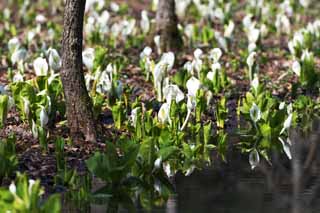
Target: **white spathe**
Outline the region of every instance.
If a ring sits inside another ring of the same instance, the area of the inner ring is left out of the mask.
[[[35,72],[37,76],[44,76],[48,75],[48,68],[49,70],[48,64],[46,60],[47,59],[41,58],[43,57],[38,57],[38,58],[34,60],[33,65]]]
[[[197,78],[193,77],[192,77],[187,81],[186,86],[188,90],[188,95],[196,97],[197,92],[200,88],[201,84],[199,80]]]
[[[92,48],[86,48],[82,53],[82,58],[84,65],[88,68],[86,69],[91,70],[93,69],[95,54],[95,50]]]

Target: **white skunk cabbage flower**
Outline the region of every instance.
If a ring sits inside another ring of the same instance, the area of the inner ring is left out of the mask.
[[[110,92],[112,88],[112,73],[109,73],[111,72],[107,70],[108,68],[102,72],[101,73],[96,86],[96,92],[104,94]]]
[[[49,120],[48,115],[44,107],[42,106],[41,105],[40,118],[40,126],[43,128],[46,126]]]
[[[286,104],[284,101],[280,103],[279,106],[279,110],[283,110],[285,108],[285,104]]]
[[[173,52],[166,52],[168,53],[164,53],[161,58],[161,62],[167,65],[167,71],[172,69],[174,65],[175,60],[175,56]]]
[[[220,71],[221,67],[220,63],[216,62],[218,63],[215,63],[211,65],[211,70],[213,71],[208,72],[206,77],[210,80],[212,81],[217,77],[218,71],[219,69]]]
[[[192,24],[187,24],[184,28],[184,33],[187,37],[190,41],[193,37],[194,33],[194,25]]]
[[[148,46],[146,46],[140,54],[140,59],[150,58],[148,57],[150,57],[152,53],[152,49]]]
[[[186,171],[185,176],[190,176],[194,171],[196,167],[193,165]]]
[[[260,157],[258,151],[255,149],[254,149],[250,152],[249,157],[249,162],[251,166],[252,171],[255,167],[257,167],[260,162]]]
[[[311,2],[310,0],[299,0],[299,2],[301,5],[302,6],[305,8],[308,8]]]
[[[31,179],[29,179],[28,182],[29,182],[28,191],[29,195],[31,195],[32,191],[32,189],[34,185],[36,182],[35,180]]]
[[[184,65],[183,67],[189,74],[194,75],[193,70],[193,66],[191,61],[187,61]]]
[[[121,22],[122,30],[121,35],[122,33],[122,38],[125,39],[130,35],[134,33],[136,21],[135,19],[131,19],[129,20],[125,20]]]
[[[108,26],[108,22],[110,18],[110,15],[108,11],[106,10],[105,9],[99,17],[97,17],[97,23],[100,29],[100,32],[103,33],[107,33],[109,29]],[[88,21],[89,23],[89,20]]]
[[[251,82],[251,86],[256,92],[259,86],[259,79],[256,74],[254,78]]]
[[[154,42],[157,48],[157,53],[160,54],[161,54],[162,50],[161,52],[160,39],[160,35],[156,35],[154,38]]]
[[[290,113],[287,118],[284,122],[283,127],[280,133],[280,135],[284,133],[284,131],[288,130],[291,126],[293,114],[291,113]]]
[[[163,168],[165,173],[166,173],[169,178],[173,176],[174,174],[174,173],[171,169],[171,167],[169,163],[163,163]]]
[[[184,99],[184,93],[180,90],[178,86],[173,84],[169,84],[163,89],[163,93],[165,98],[167,102],[168,103],[170,104],[172,100],[175,100],[177,104],[178,103]]]
[[[45,24],[43,23],[47,22],[47,18],[42,14],[38,14],[35,19],[36,23],[41,24]]]
[[[199,80],[196,78],[194,77],[192,77],[187,81],[186,86],[188,90],[188,95],[195,97],[196,97],[197,92],[200,88],[201,84]]]
[[[250,69],[252,69],[253,65],[254,65],[257,54],[256,52],[251,52],[248,57],[246,61],[249,68]]]
[[[194,52],[194,60],[192,61],[192,65],[193,69],[197,71],[197,74],[200,79],[200,73],[202,68],[203,62],[202,60],[203,52],[202,50],[198,48],[198,50],[197,48]]]
[[[9,191],[14,195],[16,195],[16,186],[14,182],[12,182],[9,186]]]
[[[256,43],[250,43],[248,46],[248,52],[249,54],[255,51],[256,51],[257,47]]]
[[[84,65],[88,68],[86,69],[91,70],[93,69],[95,54],[95,52],[93,48],[89,48],[85,49],[82,53],[82,58]]]
[[[49,58],[48,56],[49,65],[51,69],[56,71],[60,69],[62,65],[62,62],[60,57],[59,54],[56,49],[49,48],[48,51]]]
[[[158,7],[159,1],[160,0],[152,0],[152,11],[156,11]]]
[[[30,111],[30,102],[27,98],[23,97],[22,96],[24,107],[24,113],[27,118],[29,117]]]
[[[161,121],[159,122],[163,124],[167,122],[170,122],[170,104],[168,103],[163,103],[158,113],[158,120]]]
[[[287,156],[290,160],[292,159],[292,155],[290,149],[291,142],[289,138],[288,137],[286,142],[280,137],[278,138],[282,145],[283,149],[283,150]]]
[[[216,40],[217,40],[218,43],[221,48],[226,52],[228,51],[228,46],[227,41],[220,32],[216,31],[214,35]]]
[[[308,50],[304,50],[301,57],[301,60],[306,61],[312,61],[314,57],[313,53],[309,52]]]
[[[87,0],[86,3],[85,8],[85,12],[88,12],[92,7],[93,9],[93,5],[96,4],[97,4],[97,9],[99,10],[103,8],[105,4],[105,1],[103,0]]]
[[[35,72],[37,76],[47,76],[48,74],[48,64],[46,60],[47,59],[41,58],[43,57],[38,57],[38,58],[34,60],[33,65]]]
[[[233,21],[231,19],[228,24],[225,28],[224,35],[224,37],[229,38],[231,38],[234,30],[235,29],[235,25]]]
[[[192,95],[189,95],[188,93],[187,98],[188,98],[187,101],[187,115],[183,124],[181,128],[180,127],[180,131],[184,131],[183,130],[186,126],[190,117],[192,111],[195,109],[196,105],[196,97]]]
[[[289,35],[291,31],[291,27],[289,18],[286,15],[282,14],[278,14],[276,18],[275,26],[276,26],[278,32],[281,33],[285,33]]]
[[[12,53],[11,58],[12,65],[13,64],[17,64],[15,63],[23,62],[25,59],[27,55],[27,50],[23,48],[19,48],[21,49],[17,49]]]
[[[176,6],[176,13],[179,18],[179,19],[183,19],[185,17],[186,13],[186,11],[191,2],[191,0],[175,0]]]
[[[203,55],[203,51],[201,49],[197,48],[194,52],[194,58],[197,59],[201,59],[202,55]]]
[[[261,119],[261,111],[258,106],[254,103],[253,104],[250,110],[250,117],[253,122],[256,123]]]
[[[252,23],[253,14],[248,14],[243,18],[242,23],[246,31],[248,31],[250,27],[254,25],[253,21]]]
[[[38,137],[38,129],[36,123],[35,124],[34,120],[32,120],[32,133],[34,138],[37,139]]]
[[[249,28],[249,31],[247,37],[248,35],[248,39],[249,43],[257,43],[258,40],[260,35],[260,30],[256,28]]]
[[[130,121],[131,121],[133,127],[136,127],[137,119],[138,119],[137,115],[140,108],[139,107],[135,107],[137,108],[132,109],[130,117]]]
[[[217,63],[220,59],[222,55],[222,52],[220,48],[215,48],[211,50],[209,54],[209,58],[213,60],[213,63]]]
[[[159,169],[161,166],[162,162],[162,158],[160,157],[156,159],[154,163],[154,168]]]
[[[116,3],[112,1],[110,4],[110,9],[114,12],[118,12],[120,10],[120,6]]]
[[[141,17],[140,26],[144,34],[148,33],[150,29],[150,21],[148,16],[148,12],[145,10],[144,9],[141,13]]]
[[[300,61],[294,61],[292,65],[292,69],[295,74],[299,77],[300,77],[301,73],[301,66],[299,62]]]
[[[21,73],[17,72],[19,73],[17,73],[13,76],[13,80],[14,84],[16,82],[23,82],[24,80],[23,75],[22,77]]]
[[[16,50],[20,47],[21,44],[18,38],[17,37],[13,37],[15,38],[10,39],[8,43],[8,48],[10,53],[14,52]]]

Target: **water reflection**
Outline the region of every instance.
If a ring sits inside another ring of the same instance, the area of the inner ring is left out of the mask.
[[[317,124],[313,130],[307,134],[297,131],[291,131],[290,138],[292,143],[291,150],[293,159],[290,162],[285,155],[281,155],[276,152],[272,154],[272,166],[266,162],[262,162],[253,172],[250,168],[247,157],[242,156],[236,152],[230,153],[228,157],[229,161],[228,164],[214,164],[215,168],[207,168],[203,171],[197,172],[190,177],[178,176],[176,180],[177,193],[178,195],[175,200],[177,204],[177,212],[183,212],[248,213],[265,213],[269,212],[292,213],[311,213],[320,212],[319,194],[320,192],[320,178],[319,171],[320,155],[318,143],[319,139],[318,132],[320,132]]]
[[[201,171],[196,171],[190,176],[186,177],[180,174],[177,175],[175,179],[176,195],[172,196],[164,207],[160,208],[155,208],[150,212],[183,213],[203,212],[226,213],[268,213],[272,212],[283,213],[316,213],[320,212],[320,174],[319,176],[320,156],[318,141],[319,125],[315,125],[312,131],[307,134],[299,131],[290,131],[290,137],[292,144],[291,148],[292,160],[290,161],[285,154],[280,154],[277,152],[272,153],[272,166],[263,160],[255,170],[251,170],[248,160],[248,156],[241,155],[237,150],[231,149],[227,155],[228,163],[224,163],[220,160],[215,160],[211,167],[205,168]],[[107,212],[107,205],[91,205],[90,210],[85,212]],[[118,212],[129,212],[120,207]],[[137,212],[148,212],[138,207]]]

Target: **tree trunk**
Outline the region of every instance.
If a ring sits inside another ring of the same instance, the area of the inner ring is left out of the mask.
[[[159,2],[156,17],[156,25],[157,23],[156,30],[158,35],[160,35],[160,45],[162,52],[179,50],[182,46],[183,42],[178,29],[178,27],[177,29],[178,19],[175,13],[175,0],[159,0]]]
[[[86,140],[91,142],[96,140],[96,132],[94,119],[92,109],[92,103],[85,86],[85,82],[83,72],[82,53],[83,31],[83,23],[85,6],[86,0],[66,0],[64,15],[64,24],[62,44],[62,65],[61,76],[66,104],[66,112],[71,135],[75,139],[84,136]]]

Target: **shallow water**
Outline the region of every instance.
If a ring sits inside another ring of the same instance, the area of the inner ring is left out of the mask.
[[[293,158],[290,162],[284,154],[272,153],[272,166],[263,160],[255,170],[251,170],[248,160],[248,156],[231,150],[227,155],[228,163],[224,163],[219,160],[214,160],[211,166],[195,172],[190,176],[186,177],[179,173],[173,181],[176,189],[176,194],[170,198],[166,205],[161,208],[153,209],[152,212],[181,213],[206,212],[223,213],[267,213],[271,212],[278,213],[320,213],[320,147],[317,145],[319,140],[318,134],[312,134],[304,138],[297,136],[291,147]],[[91,205],[90,210],[86,211],[97,213],[107,212],[106,206]],[[143,209],[137,208],[137,212],[148,212]],[[118,212],[128,212],[123,209]],[[311,153],[314,157],[310,158]]]

